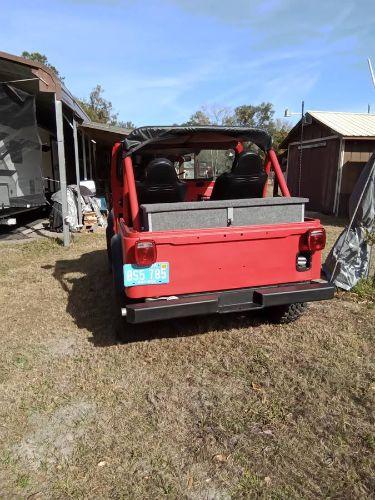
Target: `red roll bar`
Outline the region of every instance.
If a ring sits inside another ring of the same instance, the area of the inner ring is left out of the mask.
[[[126,184],[128,192],[131,218],[133,223],[133,228],[136,232],[140,230],[139,209],[138,197],[137,196],[135,181],[133,169],[132,161],[130,156],[126,156],[123,161],[124,171],[126,174]]]
[[[284,177],[275,152],[272,148],[268,152],[268,157],[271,162],[273,170],[274,170],[283,196],[287,197],[291,196]]]
[[[116,176],[116,168],[117,156],[119,149],[121,145],[120,143],[115,143],[112,149],[111,158],[111,179],[112,193],[111,202],[114,214],[114,221],[115,229],[117,230],[118,215],[120,208],[120,201],[122,196],[121,189],[117,181]]]
[[[129,202],[131,220],[135,231],[141,230],[138,198],[136,188],[132,161],[130,156],[126,156],[123,162],[123,193],[120,192],[120,187],[116,181],[116,166],[117,156],[121,143],[116,143],[112,149],[111,170],[112,186],[117,186],[113,193],[113,205],[115,217],[115,224],[117,224],[116,219],[122,207],[122,212],[126,213]],[[270,149],[267,154],[265,165],[265,170],[268,176],[272,168],[273,168],[283,196],[290,197],[290,193],[276,155],[274,150]],[[242,143],[238,143],[236,147],[236,151],[241,152]],[[266,183],[263,192],[263,197],[266,197],[267,187]]]

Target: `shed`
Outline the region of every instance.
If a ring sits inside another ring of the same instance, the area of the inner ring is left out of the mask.
[[[292,195],[309,198],[308,209],[328,214],[347,216],[349,199],[358,178],[363,168],[375,149],[375,115],[367,113],[310,111],[305,114],[302,133],[302,119],[295,125],[279,147],[288,150],[287,161],[287,182]]]

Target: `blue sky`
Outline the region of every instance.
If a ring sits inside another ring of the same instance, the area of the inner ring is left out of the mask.
[[[237,0],[34,0],[2,1],[2,28],[0,32],[0,50],[20,55],[23,50],[43,52],[65,77],[65,83],[72,93],[84,98],[97,83],[101,84],[122,120],[131,120],[138,125],[180,123],[203,105],[232,107],[269,101],[274,104],[277,117],[281,117],[285,108],[300,110],[301,98],[305,100],[307,109],[367,112],[368,102],[375,113],[375,90],[371,84],[366,58],[371,55],[375,65],[375,0],[267,0],[263,1]]]

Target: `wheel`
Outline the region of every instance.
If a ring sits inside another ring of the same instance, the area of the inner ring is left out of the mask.
[[[274,323],[285,324],[290,323],[295,321],[306,311],[307,307],[307,303],[293,303],[289,304],[271,307],[266,309],[266,313],[269,319]]]
[[[112,259],[111,244],[111,240],[114,235],[114,221],[113,210],[111,210],[108,216],[107,221],[106,233],[107,253],[109,272],[113,271],[112,270]]]

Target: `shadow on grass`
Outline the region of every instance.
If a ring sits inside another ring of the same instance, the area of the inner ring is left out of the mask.
[[[53,275],[68,295],[67,311],[73,318],[78,328],[86,329],[92,333],[92,342],[97,346],[102,347],[117,344],[117,338],[115,332],[114,309],[112,290],[112,277],[108,270],[106,250],[98,250],[83,254],[77,259],[58,260],[55,265]],[[169,338],[207,333],[211,331],[220,331],[259,325],[264,321],[261,314],[254,314],[234,313],[236,314],[216,315],[194,317],[148,323],[140,325],[129,325],[125,327],[125,337],[127,327],[132,341],[143,341],[161,338]],[[53,266],[41,266],[45,269],[51,269]]]

